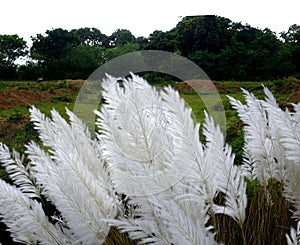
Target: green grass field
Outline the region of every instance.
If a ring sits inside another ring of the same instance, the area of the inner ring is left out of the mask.
[[[0,141],[17,150],[23,150],[26,142],[31,139],[32,134],[30,134],[25,130],[33,130],[29,120],[29,109],[31,105],[35,105],[39,109],[48,116],[53,108],[65,117],[65,108],[72,110],[83,81],[78,81],[63,80],[59,81],[45,81],[38,84],[32,81],[0,81]],[[253,82],[234,82],[230,81],[220,82],[215,82],[215,85],[218,90],[220,100],[208,96],[204,94],[198,94],[194,91],[190,91],[180,90],[180,95],[192,109],[194,119],[202,124],[204,116],[204,110],[214,113],[225,113],[226,117],[226,128],[221,129],[227,134],[227,140],[233,147],[234,151],[237,155],[237,161],[240,161],[242,138],[243,137],[242,130],[237,114],[231,107],[227,95],[229,95],[243,101],[243,96],[240,88],[244,88],[252,92],[259,98],[264,97],[262,85],[267,86],[278,100],[279,103],[286,104],[287,102],[296,103],[298,98],[291,97],[299,87],[299,81],[293,78],[287,78],[275,81]],[[93,109],[86,105],[82,111],[80,117],[84,119],[89,115]],[[89,127],[94,127],[93,122],[87,122]],[[177,82],[171,82],[171,85],[176,87]],[[167,84],[154,84],[160,87]]]

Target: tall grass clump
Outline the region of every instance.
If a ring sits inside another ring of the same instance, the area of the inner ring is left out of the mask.
[[[0,216],[14,241],[27,244],[207,244],[273,244],[279,241],[291,244],[299,244],[299,174],[300,148],[299,139],[300,106],[295,105],[295,112],[281,111],[271,93],[265,88],[267,99],[261,102],[245,90],[246,106],[231,97],[230,101],[245,124],[245,140],[243,165],[234,165],[234,155],[219,127],[206,112],[202,133],[206,140],[200,141],[199,136],[200,125],[193,121],[190,109],[180,97],[177,91],[168,86],[158,91],[143,79],[131,73],[131,78],[123,79],[121,85],[118,79],[108,76],[103,83],[103,103],[100,111],[96,111],[98,131],[95,138],[91,137],[90,130],[68,109],[69,124],[54,109],[49,119],[33,106],[30,110],[32,120],[43,144],[31,142],[26,145],[25,157],[1,144],[0,149],[0,161],[10,177],[9,181],[0,180]],[[276,122],[281,121],[286,126],[282,128]]]
[[[272,242],[282,244],[285,238],[285,230],[291,225],[293,225],[300,220],[300,126],[300,104],[295,104],[292,111],[285,110],[280,109],[275,99],[270,91],[264,86],[266,98],[262,100],[257,99],[253,94],[243,89],[246,104],[229,97],[232,106],[237,110],[239,116],[244,123],[245,137],[244,153],[242,169],[243,175],[247,178],[248,182],[258,184],[251,197],[248,209],[248,214],[249,220],[246,220],[250,241],[258,240],[254,243],[259,244],[258,238],[262,241],[270,240],[272,237]],[[294,244],[299,243],[299,231],[298,238],[294,238]]]

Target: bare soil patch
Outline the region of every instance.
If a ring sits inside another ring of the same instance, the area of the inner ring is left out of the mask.
[[[49,82],[44,82],[31,86],[32,90],[24,90],[16,88],[11,89],[7,91],[0,92],[0,109],[8,109],[12,107],[21,106],[21,105],[26,106],[34,104],[40,102],[45,102],[50,101],[52,97],[57,96],[61,96],[66,93],[71,92],[78,92],[84,81],[85,80],[71,80],[69,79],[64,81],[68,85],[72,85],[67,88],[63,88],[51,89],[57,85],[63,83],[63,81]],[[44,86],[49,86],[49,89],[43,91],[39,91],[35,92],[34,89]]]
[[[174,87],[176,90],[181,91],[192,91],[211,92],[217,92],[216,87],[211,80],[190,80],[182,82],[181,82]]]
[[[288,100],[290,100],[294,102],[300,102],[300,80],[293,78],[292,80],[285,83],[283,87],[283,90],[291,93],[290,94],[288,97]]]
[[[12,107],[23,105],[31,105],[35,103],[40,102],[46,101],[50,99],[51,95],[48,91],[42,92],[37,93],[25,90],[23,90],[11,89],[11,90],[4,92],[0,93],[0,108],[3,109],[8,109]]]
[[[208,80],[189,80],[191,81],[186,81],[178,83],[174,88],[179,91],[181,92],[188,91],[195,91],[193,90],[199,91],[216,92],[216,88],[218,92],[225,93],[229,93],[233,91],[240,91],[240,87],[237,85],[231,84],[233,85],[227,85],[220,83],[214,83],[214,86],[212,86],[212,81]],[[277,87],[278,93],[283,94],[287,96],[287,100],[286,104],[292,103],[296,103],[300,102],[300,80],[295,78],[289,78],[280,85],[280,87]],[[285,106],[287,105],[283,105],[283,107],[288,107],[291,105]]]

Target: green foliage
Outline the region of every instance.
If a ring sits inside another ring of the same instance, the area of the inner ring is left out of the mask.
[[[32,61],[28,61],[24,64],[19,66],[17,70],[18,72],[18,78],[21,80],[36,80],[38,77],[42,77],[42,74],[44,74],[44,69],[37,63]]]
[[[292,63],[296,66],[296,70],[298,75],[300,74],[300,33],[300,25],[294,24],[293,26],[292,24],[287,32],[283,32],[281,33],[281,37],[284,39],[286,44],[288,44],[291,51],[291,57]]]
[[[176,33],[173,31],[166,32],[160,31],[155,31],[151,34],[150,34],[147,45],[146,44],[145,49],[158,50],[162,50],[166,51],[173,52],[176,50]]]
[[[251,181],[246,178],[247,188],[247,196],[250,198],[254,197],[260,190],[261,192],[260,188],[261,188],[260,184],[258,180],[253,180]]]
[[[182,54],[182,55],[186,56],[192,53],[197,50],[208,51],[208,52],[217,53],[223,48],[225,47],[230,39],[230,34],[229,25],[231,21],[226,18],[215,16],[209,15],[207,16],[193,16],[185,17],[177,24],[176,29],[178,41],[178,47]]]
[[[33,139],[38,139],[37,134],[33,127],[32,123],[28,121],[28,118],[26,118],[21,114],[13,114],[13,115],[9,117],[8,121],[12,126],[18,124],[22,119],[22,126],[17,126],[13,127],[3,128],[0,131],[0,135],[1,141],[7,144],[10,148],[15,149],[20,152],[23,152],[25,149],[25,144],[26,144]]]
[[[86,80],[90,74],[99,66],[104,63],[104,48],[100,46],[95,47],[85,44],[76,47],[71,51],[61,60],[64,65],[64,70],[65,74],[64,77],[71,78],[75,79],[80,77]]]
[[[139,49],[139,45],[135,43],[131,43],[127,42],[127,43],[120,45],[115,46],[112,48],[108,48],[110,49],[105,50],[104,55],[105,61],[108,61],[112,59],[122,55],[128,53],[136,51],[140,50]]]
[[[31,122],[27,122],[24,127],[19,128],[12,136],[11,134],[9,138],[10,146],[11,148],[16,150],[19,152],[24,152],[25,150],[25,144],[29,143],[32,140],[38,140],[38,135]]]
[[[103,46],[104,47],[108,47],[108,37],[99,30],[95,28],[82,28],[78,29],[75,29],[71,31],[74,33],[79,37],[80,43],[82,46],[83,44],[95,47]]]
[[[40,61],[48,62],[54,59],[57,59],[64,55],[73,48],[77,46],[80,42],[79,37],[72,32],[58,28],[59,29],[47,30],[46,32],[46,36],[40,35],[42,34],[37,34],[37,36],[32,38],[33,42],[31,49],[31,57]]]
[[[147,37],[135,37],[128,29],[118,29],[109,36],[104,34],[96,28],[84,28],[74,29],[70,31],[59,28],[45,31],[45,34],[38,34],[32,38],[32,46],[30,50],[30,60],[20,66],[16,66],[15,62],[17,58],[25,55],[27,51],[25,41],[16,35],[0,35],[0,79],[12,78],[29,79],[36,80],[39,76],[48,79],[63,79],[68,78],[85,79],[97,68],[105,62],[126,53],[139,50],[160,50],[174,52],[190,59],[198,65],[214,80],[248,80],[252,81],[259,80],[272,80],[291,75],[296,76],[300,74],[300,25],[292,24],[288,31],[281,33],[279,38],[271,29],[259,29],[238,22],[234,22],[224,17],[209,15],[204,16],[191,16],[183,17],[173,29],[166,31],[156,30]]]
[[[27,49],[26,43],[23,38],[22,38],[17,35],[0,35],[0,79],[12,79],[16,78],[16,66],[15,61],[19,58],[25,56],[27,53],[26,47]]]
[[[21,114],[21,113],[17,113],[12,115],[8,118],[8,122],[16,122],[21,120],[24,119],[24,115]]]
[[[288,43],[299,45],[300,43],[300,25],[294,24],[290,26],[288,31],[287,32],[283,32],[281,33],[281,37]]]
[[[26,55],[26,43],[23,38],[21,38],[17,35],[0,35],[0,59],[1,65],[4,65],[13,66],[16,59],[22,56]]]
[[[108,43],[110,47],[113,47],[121,45],[121,46],[129,43],[133,43],[135,41],[135,37],[134,36],[129,30],[125,29],[117,29],[109,38],[109,43]]]

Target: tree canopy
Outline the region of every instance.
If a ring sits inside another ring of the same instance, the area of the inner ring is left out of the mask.
[[[60,28],[48,30],[43,34],[37,34],[33,36],[27,63],[23,65],[17,65],[16,60],[28,54],[28,48],[24,39],[16,35],[0,35],[0,79],[14,78],[17,76],[21,79],[36,79],[36,76],[42,76],[48,79],[79,78],[86,79],[98,66],[111,59],[128,52],[140,50],[160,50],[174,52],[190,59],[200,66],[213,80],[249,80],[274,79],[290,75],[299,76],[300,72],[300,25],[292,24],[288,30],[277,35],[270,29],[259,29],[240,22],[233,22],[229,19],[224,17],[208,15],[209,16],[191,16],[183,17],[174,28],[168,31],[156,30],[147,37],[135,37],[128,29],[118,29],[109,36],[104,34],[96,28],[80,28],[69,31]]]
[[[0,73],[1,77],[0,78],[8,78],[13,77],[13,79],[16,75],[16,65],[14,62],[19,58],[27,54],[27,47],[26,43],[23,38],[21,38],[17,35],[0,35]]]

